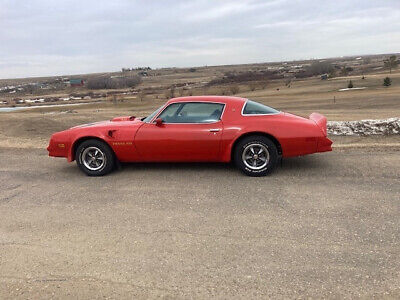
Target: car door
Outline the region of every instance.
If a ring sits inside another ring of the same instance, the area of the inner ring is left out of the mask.
[[[218,161],[220,153],[220,145],[223,127],[221,116],[224,109],[224,104],[220,103],[202,102],[180,102],[178,103],[173,103],[166,107],[156,118],[160,118],[164,121],[158,126],[156,122],[146,123],[140,127],[135,137],[134,143],[141,160],[146,161]]]

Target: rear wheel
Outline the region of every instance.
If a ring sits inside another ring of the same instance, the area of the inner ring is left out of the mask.
[[[85,173],[90,176],[102,176],[112,171],[115,165],[115,161],[113,153],[109,146],[105,143],[98,140],[93,139],[82,142],[78,147],[75,155],[77,164],[80,169]]]
[[[262,136],[249,136],[242,139],[236,146],[234,152],[234,161],[237,167],[244,173],[249,176],[264,176],[270,173],[275,167],[277,163],[278,159],[278,153],[276,145],[272,141],[266,137]]]

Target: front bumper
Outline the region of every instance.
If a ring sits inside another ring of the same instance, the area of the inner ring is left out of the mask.
[[[65,140],[60,138],[57,134],[53,134],[49,142],[47,149],[49,153],[49,156],[56,157],[63,157],[67,158],[68,156],[68,151],[69,147],[68,143],[65,142]]]

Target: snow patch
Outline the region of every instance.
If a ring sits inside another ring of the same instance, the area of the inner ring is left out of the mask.
[[[396,135],[400,134],[400,118],[392,118],[380,120],[372,120],[350,121],[328,121],[327,126],[328,134],[332,135],[351,136],[381,135]]]
[[[358,90],[362,90],[367,88],[365,87],[357,87],[353,88],[344,88],[337,90],[341,92],[341,91],[345,91]]]

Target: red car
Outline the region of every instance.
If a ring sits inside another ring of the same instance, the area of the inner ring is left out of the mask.
[[[118,162],[234,162],[239,169],[249,176],[263,176],[272,171],[280,157],[291,157],[332,150],[332,141],[327,138],[326,118],[318,113],[312,113],[308,119],[278,111],[272,108],[244,98],[219,96],[199,96],[174,98],[145,118],[119,117],[111,120],[78,126],[53,134],[48,147],[49,156],[64,157],[70,162],[76,160],[80,169],[88,175],[97,176],[106,174],[113,170]]]

